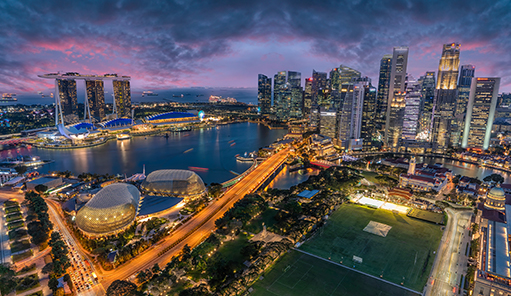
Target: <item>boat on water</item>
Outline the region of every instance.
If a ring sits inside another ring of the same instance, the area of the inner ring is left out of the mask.
[[[118,141],[119,140],[123,140],[130,139],[131,137],[131,135],[126,133],[121,133],[116,135]]]
[[[142,96],[142,97],[147,96],[158,96],[158,93],[155,93],[151,91],[143,91]]]
[[[0,102],[4,102],[17,101],[16,94],[12,93],[3,93]]]
[[[194,150],[194,148],[191,148],[185,151],[184,152],[185,154],[190,152]]]
[[[14,158],[7,158],[0,161],[0,166],[37,166],[45,164],[51,161],[47,161],[41,160],[39,156],[18,156]]]
[[[232,142],[230,146],[233,146],[237,144],[234,142],[233,143]]]
[[[231,143],[235,141],[236,140],[231,140],[227,143]]]
[[[250,153],[245,152],[243,156],[238,155],[240,154],[235,155],[237,161],[244,162],[252,162],[254,161],[256,157],[255,158],[255,153],[253,152],[249,154]]]
[[[192,171],[205,172],[209,171],[209,169],[207,168],[197,167],[193,167],[191,166],[187,168],[190,168],[188,169]]]

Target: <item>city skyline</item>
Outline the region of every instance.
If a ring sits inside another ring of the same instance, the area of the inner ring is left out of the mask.
[[[382,56],[398,46],[409,46],[408,72],[417,78],[427,71],[436,71],[441,54],[438,49],[446,42],[459,42],[461,46],[460,64],[476,65],[480,77],[502,77],[500,92],[511,91],[510,68],[511,58],[506,54],[511,48],[506,27],[511,16],[505,2],[477,2],[463,4],[437,2],[419,3],[384,3],[374,2],[325,4],[320,7],[305,3],[284,2],[277,6],[271,2],[243,3],[188,3],[184,4],[160,3],[87,3],[87,16],[83,15],[84,4],[62,5],[55,1],[43,7],[32,3],[24,4],[9,2],[2,4],[2,38],[0,84],[1,91],[18,93],[44,91],[52,87],[47,82],[37,79],[37,74],[59,71],[71,71],[101,74],[115,72],[133,77],[132,89],[160,89],[195,86],[216,87],[255,87],[254,78],[260,73],[275,73],[286,70],[302,72],[302,79],[309,76],[312,71],[325,72],[340,64],[359,70],[374,81],[378,81],[379,67]],[[464,18],[450,18],[454,12]],[[387,21],[392,16],[393,24]]]

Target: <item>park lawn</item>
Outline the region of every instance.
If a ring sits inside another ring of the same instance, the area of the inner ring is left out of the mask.
[[[25,277],[21,279],[16,288],[16,294],[20,294],[21,293],[35,288],[40,286],[39,281],[38,274],[36,273]]]
[[[378,173],[369,171],[362,171],[362,176],[368,180],[369,181],[378,184],[378,180],[375,177],[379,175]]]
[[[19,254],[13,255],[12,256],[12,261],[15,263],[25,259],[31,257],[33,254],[32,250],[30,250]]]
[[[20,213],[21,210],[19,206],[12,206],[14,207],[9,207],[5,208],[5,213],[8,214],[16,213]]]
[[[333,213],[325,226],[310,240],[300,247],[303,250],[333,261],[338,262],[376,276],[380,276],[384,279],[408,287],[417,291],[422,291],[429,275],[442,234],[442,230],[440,226],[427,222],[408,217],[402,214],[394,213],[390,211],[352,204],[344,204],[337,211]],[[386,237],[383,237],[362,231],[371,220],[392,226]],[[363,263],[357,263],[353,261],[353,256],[362,257]]]
[[[14,221],[16,222],[12,222],[7,224],[8,230],[13,230],[19,228],[26,226],[25,225],[23,221]]]
[[[227,261],[231,261],[237,265],[241,267],[246,259],[241,253],[242,248],[249,244],[247,235],[241,232],[235,239],[231,241],[225,242],[219,248],[215,255],[223,258]]]
[[[270,295],[287,296],[321,296],[325,295],[342,296],[349,295],[366,296],[417,296],[419,295],[404,289],[347,269],[343,267],[294,250],[281,257],[273,267],[263,275],[263,278],[258,280],[252,287],[255,290],[249,295],[258,296],[266,296]]]
[[[263,230],[263,223],[268,228],[272,226],[276,223],[275,217],[278,212],[278,210],[272,209],[267,209],[267,210],[261,213],[259,217],[250,222],[243,228],[246,230],[251,233],[257,234],[258,233]]]
[[[12,253],[14,253],[29,249],[30,248],[30,244],[29,240],[24,240],[20,241],[16,241],[10,244],[11,252]]]
[[[21,213],[17,212],[17,213],[10,214],[6,216],[5,215],[6,222],[9,222],[18,220],[22,219],[22,217]]]

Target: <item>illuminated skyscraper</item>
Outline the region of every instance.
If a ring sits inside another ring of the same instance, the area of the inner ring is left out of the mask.
[[[304,92],[301,86],[295,86],[290,88],[291,97],[289,109],[289,117],[294,118],[302,118],[303,116],[303,98]]]
[[[413,141],[416,139],[418,132],[418,127],[419,119],[421,112],[421,101],[422,97],[421,92],[421,84],[415,81],[411,81],[410,77],[407,83],[405,99],[405,105],[403,121],[402,139],[409,141]]]
[[[350,89],[348,89],[343,105],[340,111],[339,124],[339,139],[342,144],[342,148],[354,149],[363,148],[359,144],[361,145],[362,117],[363,117],[364,97],[367,89],[370,85],[371,80],[366,77],[362,78],[354,79],[353,83],[347,84]]]
[[[384,133],[385,129],[387,108],[388,103],[389,85],[390,78],[391,74],[392,62],[392,55],[384,55],[380,63],[380,71],[378,84],[378,88],[377,101],[375,122],[376,124],[376,129],[382,133]]]
[[[310,77],[306,79],[305,80],[304,96],[303,101],[303,116],[305,117],[310,116],[312,100],[312,77]]]
[[[462,146],[464,148],[470,147],[481,148],[485,150],[489,149],[491,134],[498,97],[498,93],[500,84],[500,78],[473,78],[472,80],[464,127]]]
[[[340,65],[338,69],[339,73],[339,88],[340,86],[339,95],[334,96],[335,100],[333,100],[331,104],[334,108],[339,109],[342,107],[348,92],[353,90],[353,86],[360,77],[361,79],[361,73],[358,71],[349,67],[342,65]]]
[[[310,105],[314,105],[319,103],[318,100],[319,95],[322,90],[326,89],[326,85],[327,75],[325,72],[317,72],[313,69],[312,82],[312,104]]]
[[[130,84],[129,80],[113,80],[113,85],[115,102],[115,106],[117,111],[117,115],[119,118],[126,117],[131,117],[131,97]]]
[[[67,116],[65,115],[76,114],[78,107],[77,98],[77,91],[76,80],[72,79],[56,79],[56,82],[58,85],[59,96],[62,109],[62,115]]]
[[[336,112],[332,110],[328,110],[321,109],[320,112],[320,134],[327,136],[333,139],[337,137],[337,123],[338,117]]]
[[[330,88],[331,90],[335,90],[339,89],[339,72],[337,68],[335,68],[331,70],[329,75],[330,83]]]
[[[271,113],[271,93],[272,95],[271,86],[271,78],[268,78],[266,75],[260,74],[258,76],[258,105],[260,112],[261,115],[267,115]]]
[[[274,77],[274,108],[276,116],[281,119],[289,118],[291,114],[296,115],[301,114],[301,108],[303,97],[301,90],[301,73],[292,71],[280,71]],[[291,106],[293,106],[293,110],[291,110]]]
[[[389,147],[395,148],[398,147],[401,137],[404,111],[405,105],[405,85],[408,54],[409,50],[408,47],[394,47],[392,60],[391,73],[389,84],[389,94],[386,118],[385,141]]]
[[[465,116],[467,111],[467,107],[470,91],[472,78],[474,77],[475,71],[475,66],[469,65],[462,65],[460,69],[459,78],[457,88],[457,98],[455,110],[455,115],[452,121],[451,132],[451,137],[450,142],[452,146],[457,147],[461,145],[461,142],[463,133]]]
[[[435,85],[436,85],[435,78],[435,72],[426,72],[426,74],[418,79],[421,89],[421,97],[422,95],[420,111],[421,109],[420,119],[419,117],[418,135],[417,139],[423,141],[429,141],[431,136],[431,129],[434,103]]]
[[[499,93],[498,108],[507,108],[511,107],[511,93],[501,93],[500,95]]]
[[[104,88],[104,84],[102,80],[85,80],[86,86],[87,100],[88,106],[90,111],[90,115],[96,118],[100,121],[105,118],[105,107]],[[88,116],[89,114],[84,114]]]
[[[454,117],[457,97],[457,85],[459,66],[460,45],[456,43],[452,43],[450,44],[444,44],[441,59],[439,65],[438,75],[435,98],[433,122],[432,141],[433,146],[437,149],[445,149],[450,145],[450,141],[452,129],[451,128]]]
[[[376,122],[375,120],[376,116],[376,110],[377,106],[376,99],[376,88],[371,85],[370,80],[368,84],[363,84],[364,90],[364,94],[362,115],[361,132],[360,137],[363,141],[364,148],[369,148],[374,147],[373,142],[377,139]]]

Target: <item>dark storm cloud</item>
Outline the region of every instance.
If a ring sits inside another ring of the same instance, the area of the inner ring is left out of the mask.
[[[229,60],[231,56],[244,53],[236,52],[233,43],[267,44],[278,50],[280,44],[308,43],[309,47],[303,51],[304,56],[311,53],[318,59],[324,58],[355,67],[374,77],[378,70],[378,61],[384,53],[390,53],[393,46],[410,46],[412,57],[417,61],[408,61],[421,71],[436,69],[442,44],[455,41],[462,43],[462,62],[473,63],[487,75],[502,76],[505,84],[510,84],[511,65],[511,4],[506,1],[261,1],[57,1],[4,1],[0,3],[0,87],[14,86],[20,90],[32,89],[41,83],[34,75],[38,73],[60,70],[90,71],[100,73],[117,71],[149,84],[164,86],[200,83],[206,73],[215,74],[207,65],[214,60]],[[294,66],[282,64],[282,68]]]

